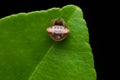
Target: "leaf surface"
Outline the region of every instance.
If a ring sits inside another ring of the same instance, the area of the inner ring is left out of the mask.
[[[91,48],[89,44],[89,39],[88,28],[87,28],[85,20],[83,18],[83,14],[80,8],[76,6],[72,5],[68,5],[62,8],[52,8],[47,10],[28,12],[30,13],[21,13],[13,15],[0,19],[0,80],[96,80],[96,74],[94,68],[94,64],[92,52]],[[64,41],[60,42],[56,42],[50,39],[47,32],[46,33],[46,28],[49,27],[52,20],[56,19],[57,18],[63,18],[65,21],[67,25],[70,30],[70,34],[68,36]]]

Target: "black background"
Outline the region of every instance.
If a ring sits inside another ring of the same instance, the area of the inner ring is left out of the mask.
[[[101,24],[99,23],[101,15],[100,12],[101,8],[99,7],[102,6],[98,4],[101,4],[96,0],[47,0],[49,1],[45,0],[22,0],[24,1],[20,0],[21,1],[17,0],[13,1],[9,0],[11,1],[7,1],[3,0],[5,1],[0,1],[0,18],[11,15],[12,14],[16,14],[20,12],[29,12],[39,10],[45,10],[49,8],[56,7],[62,7],[69,4],[73,4],[79,6],[83,11],[85,20],[86,20],[90,35],[90,42],[92,49],[94,57],[95,63],[95,67],[97,74],[97,80],[106,80],[108,79],[104,79],[104,63],[103,65],[104,61],[103,48],[104,48],[103,44],[102,33],[103,33]]]

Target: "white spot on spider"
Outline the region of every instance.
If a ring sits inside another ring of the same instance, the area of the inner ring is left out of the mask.
[[[59,39],[62,37],[58,36],[56,37]]]
[[[48,33],[49,32],[61,34],[65,33],[63,32],[67,33],[68,31],[68,29],[66,28],[64,28],[64,26],[55,25],[47,29]]]
[[[63,26],[54,25],[56,26],[49,27],[47,30],[48,32],[60,34],[68,33],[69,31],[69,29],[68,29]]]

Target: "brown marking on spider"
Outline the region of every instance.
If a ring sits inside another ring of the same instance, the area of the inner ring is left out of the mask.
[[[53,40],[57,41],[61,41],[65,39],[68,35],[68,34],[70,31],[66,25],[64,20],[62,19],[55,19],[52,23],[50,27],[47,28],[47,31],[49,35]]]

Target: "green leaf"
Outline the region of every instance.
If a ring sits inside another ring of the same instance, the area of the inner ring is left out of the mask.
[[[62,8],[52,8],[47,10],[28,12],[30,13],[22,13],[16,14],[0,19],[0,80],[96,80],[96,73],[95,73],[93,57],[91,48],[89,44],[89,39],[88,28],[87,28],[85,20],[83,18],[83,14],[80,8],[74,5],[68,5]],[[50,24],[52,20],[56,19],[57,18],[63,18],[65,21],[67,25],[70,30],[70,32],[68,36],[64,41],[58,42],[53,41],[48,35],[47,31],[46,33],[46,28],[51,25]]]

